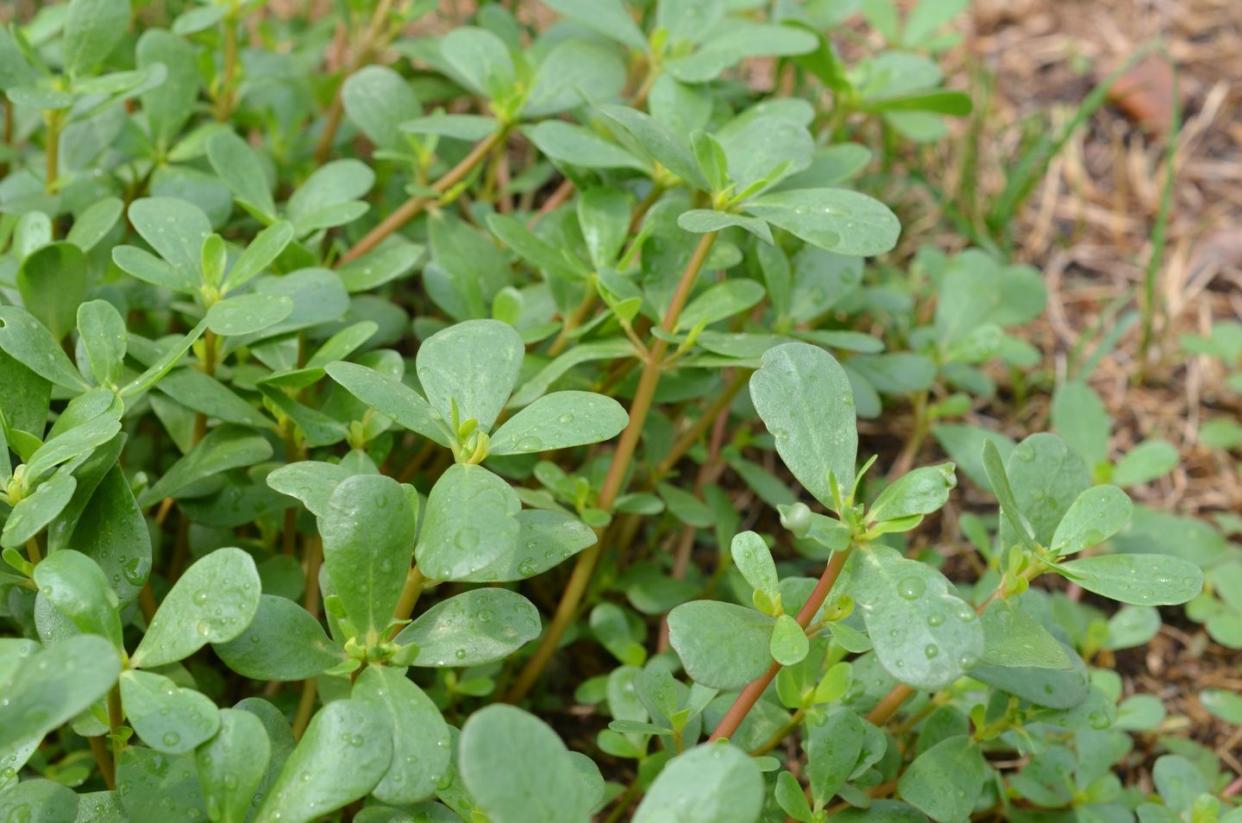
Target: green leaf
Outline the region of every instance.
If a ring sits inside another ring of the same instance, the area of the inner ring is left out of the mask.
[[[993,492],[998,500],[1003,523],[1010,527],[1010,544],[1014,539],[1019,540],[1029,547],[1033,547],[1034,543],[1033,529],[1021,510],[1013,491],[1003,460],[995,443],[990,439],[983,442],[983,466]]]
[[[739,214],[703,209],[694,209],[680,214],[677,222],[678,226],[686,231],[699,234],[719,231],[731,227],[738,227],[744,229],[765,242],[770,244],[774,242],[767,223],[761,219]],[[748,282],[746,281],[727,281],[732,282]]]
[[[69,242],[74,244],[84,252],[90,252],[114,227],[124,211],[124,203],[117,197],[107,197],[96,201],[82,211],[76,218],[66,237]]]
[[[151,668],[175,662],[192,654],[207,643],[221,643],[236,637],[249,625],[259,606],[261,584],[256,567],[249,554],[237,548],[220,548],[193,563],[178,580],[162,601],[132,659],[133,666]]]
[[[887,672],[902,683],[932,691],[947,686],[978,662],[984,651],[984,632],[973,609],[950,592],[949,583],[939,572],[924,563],[906,559],[893,550],[878,546],[861,553],[859,569],[850,589],[862,609],[862,615],[879,661]]]
[[[646,38],[636,24],[621,0],[545,0],[545,4],[564,16],[590,29],[595,32],[629,47],[641,51],[647,51]]]
[[[1003,467],[1015,444],[1004,435],[979,427],[961,424],[941,424],[932,426],[932,433],[958,468],[968,476],[978,486],[990,491],[992,487],[984,466],[983,451],[985,443],[991,442],[998,453],[999,460],[997,465]]]
[[[385,66],[372,65],[364,67],[347,78],[341,89],[341,98],[346,115],[377,147],[391,151],[408,150],[408,144],[400,129],[402,123],[422,115],[422,107],[410,84],[395,71]]]
[[[263,593],[253,618],[245,630],[229,641],[214,644],[214,650],[229,668],[243,676],[262,681],[293,681],[311,678],[340,663],[343,658],[341,651],[327,636],[319,622],[299,604],[283,597]]]
[[[1148,642],[1159,631],[1161,620],[1158,610],[1153,607],[1139,606],[1123,606],[1108,619],[1108,636],[1104,647],[1111,650],[1117,650],[1139,646]]]
[[[1052,427],[1083,459],[1090,468],[1107,461],[1109,453],[1109,441],[1112,423],[1108,413],[1099,397],[1091,388],[1081,381],[1069,381],[1058,387],[1053,397],[1051,412]]]
[[[80,797],[68,787],[48,779],[35,778],[24,780],[0,791],[0,815],[4,820],[25,823],[65,823],[82,820],[79,811]]]
[[[1163,439],[1151,439],[1139,444],[1120,459],[1114,466],[1111,479],[1119,486],[1128,487],[1144,484],[1167,474],[1177,466],[1180,456],[1175,446]]]
[[[334,161],[319,167],[293,194],[286,203],[286,210],[298,236],[304,236],[314,231],[347,223],[366,211],[367,206],[358,200],[370,190],[375,178],[374,173],[368,165],[353,159]]]
[[[535,72],[531,89],[522,107],[522,117],[533,119],[548,116],[586,104],[616,99],[622,91],[626,81],[626,66],[615,48],[592,40],[574,37],[561,40],[544,54]]]
[[[121,697],[126,716],[139,736],[152,748],[170,754],[178,754],[190,751],[213,736],[220,727],[219,712],[210,698],[192,689],[178,687],[168,678],[153,673],[130,670],[120,676]]]
[[[779,806],[788,815],[801,823],[810,823],[813,819],[810,805],[797,778],[790,772],[782,770],[778,776],[775,791],[775,797]]]
[[[288,317],[293,312],[293,302],[283,295],[250,294],[225,299],[215,303],[207,313],[205,319],[209,330],[222,337],[250,335],[270,328]]]
[[[670,644],[677,653],[688,675],[701,685],[721,689],[739,689],[763,673],[771,663],[769,643],[775,621],[772,617],[739,605],[707,600],[700,600],[681,604],[672,609],[667,618]]]
[[[168,373],[180,360],[206,330],[206,321],[201,321],[192,330],[174,343],[166,347],[163,354],[144,372],[122,388],[120,393],[121,397],[130,397],[142,394]]]
[[[853,710],[839,707],[830,711],[827,716],[819,720],[809,720],[806,727],[807,776],[814,800],[818,804],[830,800],[845,784],[858,763],[866,737],[864,722]]]
[[[66,71],[72,75],[83,75],[100,65],[121,41],[130,23],[130,0],[71,0],[66,11],[61,50]]]
[[[749,584],[755,589],[764,593],[774,603],[779,595],[779,579],[774,561],[767,545],[759,535],[752,531],[746,531],[735,535],[731,542],[730,551],[734,564]]]
[[[468,320],[440,331],[423,342],[416,359],[418,377],[430,404],[446,420],[451,420],[454,406],[460,421],[475,419],[482,430],[490,430],[516,383],[524,352],[521,337],[513,327],[496,320]]]
[[[736,747],[722,743],[708,743],[690,749],[678,755],[668,762],[645,795],[633,818],[634,823],[662,823],[675,820],[687,823],[751,823],[759,819],[765,796],[764,782],[756,761]]]
[[[123,751],[117,766],[117,789],[130,821],[201,820],[206,816],[202,791],[196,776],[194,757],[189,754],[171,756],[138,746],[128,746]]]
[[[79,305],[77,312],[77,328],[93,376],[98,384],[110,387],[116,386],[123,373],[123,361],[129,344],[124,320],[112,304],[103,300],[93,300]]]
[[[422,396],[399,380],[363,366],[345,362],[329,364],[325,370],[332,379],[369,407],[390,418],[403,427],[420,434],[447,448],[452,445],[453,439],[445,423]]]
[[[382,712],[369,703],[354,699],[340,699],[329,703],[315,714],[296,748],[285,763],[255,818],[256,823],[308,823],[366,796],[376,787],[391,765],[393,735]]]
[[[333,492],[319,524],[323,542],[324,567],[355,628],[370,642],[379,637],[387,627],[399,599],[414,548],[417,522],[417,503],[413,491],[382,475],[357,475],[343,480]]]
[[[276,222],[259,232],[239,256],[223,281],[222,290],[226,292],[236,289],[260,274],[280,255],[294,238],[294,228],[292,224],[284,220]],[[279,296],[275,302],[279,302]]]
[[[267,175],[258,154],[246,141],[229,130],[223,129],[214,134],[206,143],[207,156],[213,169],[243,207],[267,223],[273,222],[276,215],[276,207],[271,194]]]
[[[1229,723],[1242,726],[1242,695],[1223,689],[1205,689],[1199,695],[1199,701],[1208,711]]]
[[[844,189],[821,188],[774,192],[747,201],[744,208],[751,214],[788,231],[803,240],[822,249],[845,255],[873,256],[885,253],[895,247],[900,231],[900,222],[887,206],[865,195]]]
[[[400,128],[402,132],[417,135],[430,135],[474,142],[483,140],[498,130],[498,123],[494,118],[479,115],[459,114],[445,114],[441,110],[431,115],[412,119],[401,123]]]
[[[509,582],[533,577],[555,566],[596,542],[597,538],[595,531],[572,515],[557,511],[533,509],[525,509],[516,514],[520,529],[513,550],[500,555],[487,566],[461,579],[471,582]]]
[[[792,666],[804,660],[809,652],[809,641],[801,625],[791,616],[787,614],[781,614],[775,621],[769,643],[769,650],[772,658],[783,666]]]
[[[267,475],[266,481],[272,489],[301,501],[308,511],[320,517],[326,512],[328,502],[337,485],[353,473],[342,465],[317,461],[300,461],[279,467]]]
[[[860,109],[869,112],[925,112],[956,117],[964,117],[970,114],[973,108],[970,96],[960,91],[938,88],[914,90],[908,93],[866,98]]]
[[[213,819],[232,823],[245,820],[265,775],[272,753],[272,745],[262,722],[258,717],[244,710],[226,708],[219,711],[219,730],[214,737],[195,751],[195,763],[206,806]]]
[[[132,246],[123,245],[112,248],[112,260],[121,270],[146,283],[181,293],[193,293],[199,284],[196,272],[175,268],[145,250]]]
[[[218,380],[195,368],[178,368],[165,376],[156,384],[159,390],[181,404],[192,410],[202,412],[209,418],[259,429],[271,428],[273,424],[250,403],[240,397]]]
[[[162,63],[166,71],[165,82],[141,94],[142,109],[146,114],[155,143],[166,147],[173,140],[193,115],[200,85],[196,51],[187,41],[167,31],[152,29],[144,32],[137,42],[136,61],[139,69]]]
[[[0,546],[11,548],[22,545],[35,536],[57,517],[71,501],[76,487],[76,480],[68,470],[62,470],[38,486],[32,494],[18,502],[9,513],[0,536]]]
[[[73,425],[68,422],[68,409],[58,422],[58,426],[65,425],[71,427],[57,431],[57,427],[52,428],[51,437],[27,458],[27,477],[31,479],[42,478],[58,465],[83,457],[113,438],[121,428],[115,416],[117,410],[112,397],[106,392],[102,392],[103,399],[110,404],[108,408],[79,423],[75,420]]]
[[[495,433],[490,442],[489,453],[500,455],[533,453],[600,442],[612,438],[625,428],[629,419],[624,407],[610,397],[589,392],[575,391],[563,391],[544,395],[506,421]]]
[[[76,716],[105,695],[115,682],[120,670],[120,661],[116,651],[106,639],[95,635],[84,634],[67,637],[25,658],[4,682],[4,700],[0,702],[0,751],[25,739],[38,739]]]
[[[84,253],[78,246],[68,242],[59,242],[46,245],[31,254],[22,261],[17,273],[17,285],[24,307],[43,324],[57,341],[61,340],[74,328],[77,310],[86,292],[88,262]]]
[[[462,727],[459,745],[459,769],[462,780],[479,807],[493,823],[578,823],[589,818],[602,794],[602,783],[593,764],[580,764],[577,755],[567,749],[556,732],[539,719],[519,709],[505,705],[492,705],[473,714]],[[584,772],[584,768],[594,772],[592,781]]]
[[[763,356],[761,367],[750,377],[750,395],[756,409],[773,437],[781,459],[802,485],[820,502],[831,508],[834,504],[828,477],[833,475],[845,495],[854,475],[857,445],[853,394],[848,378],[833,356],[811,344],[789,343],[769,349]]]
[[[592,264],[596,270],[613,266],[624,247],[627,238],[631,216],[632,201],[628,193],[620,189],[609,187],[593,187],[582,190],[576,200],[576,212],[580,229]]]
[[[667,126],[644,112],[618,105],[604,105],[596,109],[620,136],[627,139],[627,149],[644,154],[651,162],[658,163],[687,184],[691,188],[704,191],[710,189],[687,143]]]
[[[524,221],[510,215],[496,213],[488,216],[487,224],[492,233],[524,259],[556,276],[569,280],[580,279],[584,274],[571,258],[561,250],[534,234],[526,225]]]
[[[1092,592],[1123,603],[1148,606],[1175,605],[1187,602],[1199,594],[1203,586],[1203,574],[1198,566],[1179,557],[1157,554],[1111,554],[1081,558],[1056,565],[1054,570]]]
[[[516,74],[512,59],[504,42],[496,35],[485,29],[473,27],[461,27],[454,30],[439,40],[440,55],[470,90],[483,97],[495,100],[508,94],[516,82]]]
[[[522,131],[543,154],[555,161],[585,168],[628,168],[645,171],[647,166],[631,153],[586,128],[559,120],[547,120],[523,127]]]
[[[403,670],[387,667],[368,666],[357,679],[351,694],[352,699],[370,703],[381,714],[387,727],[391,729],[393,754],[390,767],[372,793],[378,801],[395,805],[405,805],[429,798],[435,793],[438,783],[450,767],[451,749],[448,727],[436,706],[417,685],[407,678]]]
[[[86,388],[86,384],[48,329],[26,310],[16,306],[0,306],[0,346],[8,355],[40,376],[56,385],[74,392],[79,392]]]
[[[953,463],[944,463],[936,466],[922,467],[907,473],[886,487],[876,499],[868,511],[868,522],[874,523],[924,515],[937,511],[947,502],[950,491],[957,485]]]
[[[814,34],[799,27],[731,19],[711,27],[711,36],[703,41],[701,48],[687,56],[675,57],[667,62],[669,74],[687,83],[701,83],[716,79],[721,73],[749,57],[795,55],[815,50],[818,40]]]
[[[467,591],[437,603],[417,618],[397,635],[395,642],[401,645],[415,644],[419,650],[411,665],[421,667],[463,667],[480,665],[504,658],[538,636],[541,628],[538,610],[525,598],[515,592],[499,588],[479,588]]]
[[[985,649],[981,659],[982,664],[1013,668],[1069,669],[1073,664],[1061,643],[1037,621],[1029,616],[1011,601],[1002,599],[992,603],[981,616],[985,639]]]
[[[900,778],[897,790],[898,795],[939,823],[953,823],[968,819],[973,810],[989,770],[978,747],[969,736],[961,735],[945,739],[918,756]]]
[[[417,564],[424,574],[435,580],[464,580],[496,563],[513,552],[520,530],[517,515],[521,506],[520,500],[508,483],[486,469],[475,465],[457,464],[448,469],[433,486],[427,501],[426,513],[416,549]]]
[[[1116,486],[1103,485],[1088,488],[1076,497],[1056,528],[1049,548],[1056,554],[1062,556],[1073,554],[1087,548],[1104,542],[1122,530],[1129,522],[1134,507],[1128,495]]]
[[[148,525],[137,505],[121,466],[113,466],[98,485],[74,524],[69,544],[96,560],[117,592],[121,602],[127,605],[135,599],[147,579],[151,564],[151,540]]]
[[[1055,529],[1078,495],[1090,485],[1089,473],[1082,459],[1054,434],[1038,433],[1028,437],[1016,446],[1006,462],[1006,472],[1013,489],[1015,505],[1031,526],[1034,539],[1042,545],[1051,545]],[[1001,524],[1001,541],[1005,546],[1013,543],[1013,525],[1007,520]]]
[[[50,554],[35,566],[34,578],[39,587],[40,595],[48,600],[81,631],[102,636],[118,649],[122,649],[122,628],[119,613],[119,601],[106,576],[95,561],[80,552],[69,550],[62,550]]]
[[[1198,766],[1189,759],[1180,755],[1168,754],[1157,759],[1152,770],[1152,776],[1155,786],[1166,806],[1178,813],[1189,812],[1200,796],[1211,791],[1210,784]]]
[[[758,282],[746,279],[734,279],[713,285],[694,298],[686,307],[679,319],[676,331],[684,331],[713,324],[743,312],[758,304],[764,297],[765,291]]]
[[[1016,667],[996,666],[983,662],[971,669],[970,676],[1037,705],[1061,710],[1072,709],[1083,704],[1090,692],[1090,681],[1086,665],[1070,647],[1062,645],[1063,656],[1069,659],[1071,667],[1063,669],[1039,667]]]
[[[227,425],[213,429],[188,453],[174,464],[157,482],[143,492],[137,502],[144,508],[166,497],[177,497],[181,492],[200,480],[235,468],[248,466],[264,461],[272,455],[273,449],[268,440],[242,427]]]
[[[131,224],[144,239],[176,273],[177,281],[192,286],[201,280],[201,251],[204,239],[212,233],[210,221],[200,208],[185,200],[171,197],[149,197],[136,200],[129,206],[128,213]]]

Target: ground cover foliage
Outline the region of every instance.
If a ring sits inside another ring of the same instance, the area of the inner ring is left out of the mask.
[[[1009,228],[1063,137],[1034,144],[961,249],[906,242],[885,184],[906,148],[940,141],[973,100],[947,84],[937,59],[954,44],[959,3],[553,0],[452,10],[427,2],[349,0],[290,12],[250,0],[197,3],[70,0],[0,28],[5,127],[0,188],[0,819],[16,821],[586,821],[930,820],[1241,821],[1234,782],[1212,751],[1173,731],[1158,695],[1128,694],[1100,654],[1145,645],[1169,618],[1242,647],[1242,555],[1217,525],[1135,505],[1129,495],[1176,468],[1178,450],[1157,436],[1114,454],[1109,414],[1087,378],[1127,328],[1158,335],[1160,307],[1151,289],[1052,386],[1026,333],[1046,308],[1044,275],[1007,257]],[[1021,406],[1034,393],[1051,393],[1050,430],[1013,439],[972,413]],[[1242,350],[1236,323],[1177,343],[1223,363],[1237,392]],[[1148,782],[1123,781],[1139,734],[1159,740]],[[1239,445],[1238,424],[1222,415],[1202,435],[1227,461]],[[1242,697],[1211,689],[1199,698],[1223,722],[1242,723]]]

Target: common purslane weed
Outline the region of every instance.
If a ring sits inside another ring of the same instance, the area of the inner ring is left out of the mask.
[[[292,16],[256,0],[69,0],[0,30],[0,82],[6,119],[0,206],[0,819],[11,821],[407,821],[751,823],[760,820],[967,821],[976,811],[1011,820],[1242,821],[1211,752],[1172,736],[1153,765],[1154,792],[1122,784],[1111,769],[1166,718],[1158,696],[1129,694],[1097,655],[1146,643],[1161,626],[1159,607],[1182,604],[1222,644],[1242,646],[1242,559],[1211,525],[1133,506],[1127,491],[1168,473],[1179,455],[1158,437],[1117,456],[1108,448],[1112,423],[1084,368],[1054,387],[1033,377],[1042,356],[1022,333],[1046,306],[1041,273],[981,249],[899,248],[902,226],[870,172],[903,144],[936,141],[972,103],[946,86],[936,57],[957,41],[951,23],[964,2],[760,3],[743,0],[566,0],[481,6],[463,23],[418,0],[350,0]],[[1052,390],[1051,432],[1014,439],[967,416],[1005,393]],[[949,570],[927,531],[964,483],[990,502],[955,509],[953,532],[971,565]],[[1238,327],[1225,323],[1185,347],[1226,361],[1237,389]],[[1214,689],[1200,699],[1224,721],[1242,723],[1238,695]],[[882,47],[844,58],[838,34],[861,24]],[[859,422],[908,420],[890,445],[859,436]],[[1227,420],[1204,425],[1204,442],[1236,448]],[[741,78],[758,61],[772,69],[772,90]],[[1046,582],[1062,579],[1097,597],[1085,603]],[[340,70],[320,76],[325,51]]]

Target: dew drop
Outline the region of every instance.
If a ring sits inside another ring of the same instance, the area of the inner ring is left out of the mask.
[[[922,596],[926,587],[924,581],[920,578],[911,576],[904,579],[899,582],[897,588],[899,596],[907,600],[915,600]]]

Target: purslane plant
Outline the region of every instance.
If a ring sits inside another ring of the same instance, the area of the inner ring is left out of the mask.
[[[434,3],[351,0],[320,18],[289,17],[257,0],[157,4],[72,0],[0,30],[0,81],[6,121],[0,226],[0,819],[19,821],[547,821],[967,820],[978,810],[1011,819],[1242,820],[1211,753],[1171,735],[1154,767],[1155,796],[1121,784],[1110,768],[1130,753],[1129,731],[1157,731],[1165,710],[1153,695],[1128,695],[1098,654],[1144,643],[1161,624],[1157,606],[1230,600],[1238,553],[1222,539],[1197,555],[1162,537],[1122,489],[1167,472],[1168,456],[1151,440],[1114,464],[1085,373],[1056,389],[1053,428],[1017,441],[962,419],[997,397],[997,380],[1040,359],[1019,332],[1045,305],[1039,273],[978,251],[898,250],[900,223],[866,175],[874,138],[885,161],[898,140],[934,141],[971,100],[944,87],[936,61],[961,3],[863,4],[885,48],[847,65],[833,43],[850,4],[589,0],[546,0],[557,21],[537,28],[499,3],[433,37],[407,33]],[[953,498],[958,470],[997,501],[960,516],[977,575],[947,577],[923,527]],[[859,422],[908,410],[906,439],[859,466]],[[739,81],[755,57],[773,62],[781,95]],[[1103,600],[1082,605],[1039,579],[1063,578]],[[1242,715],[1223,691],[1204,703],[1231,723]],[[954,462],[923,464],[929,433]],[[343,70],[323,81],[312,78],[328,51]]]

